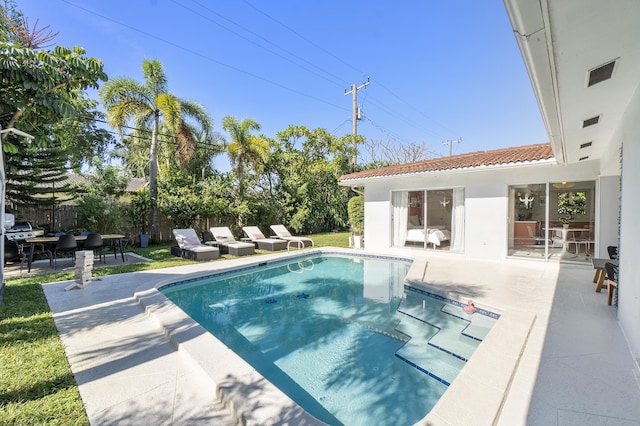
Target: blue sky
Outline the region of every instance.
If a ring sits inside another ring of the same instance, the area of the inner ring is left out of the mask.
[[[18,6],[33,25],[38,18],[40,26],[47,25],[59,33],[56,44],[85,47],[88,55],[101,59],[110,78],[127,76],[143,82],[141,64],[144,59],[158,59],[164,66],[172,94],[199,102],[207,108],[214,120],[214,129],[227,136],[220,124],[225,115],[256,119],[262,126],[261,133],[271,137],[291,124],[325,128],[338,136],[351,133],[351,96],[344,96],[345,89],[371,78],[370,84],[358,92],[358,104],[362,106],[363,119],[358,121],[358,133],[373,139],[405,144],[425,141],[440,154],[449,155],[445,140],[463,138],[463,143],[453,145],[453,154],[548,141],[540,113],[502,1],[453,0],[447,1],[371,1],[210,0],[18,0]],[[217,168],[224,168],[224,159],[219,158]]]

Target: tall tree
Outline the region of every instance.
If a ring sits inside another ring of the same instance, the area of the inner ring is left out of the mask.
[[[278,142],[274,143],[272,159],[267,168],[265,194],[271,194],[267,198],[277,216],[272,219],[286,223],[297,232],[318,232],[344,227],[347,221],[347,204],[350,194],[348,188],[339,186],[338,181],[341,175],[349,172],[349,163],[351,155],[352,136],[337,138],[322,128],[311,130],[303,126],[291,126],[277,134]]]
[[[1,128],[16,127],[36,137],[31,144],[19,138],[6,138],[3,142],[3,148],[7,155],[8,201],[15,205],[43,203],[50,199],[38,197],[38,191],[60,180],[66,167],[71,163],[77,164],[79,158],[85,158],[95,144],[105,144],[108,139],[107,135],[93,130],[90,116],[95,113],[94,105],[85,96],[85,89],[98,87],[99,82],[107,79],[102,62],[95,58],[86,57],[84,49],[79,47],[69,48],[57,46],[48,52],[42,48],[52,43],[55,33],[47,32],[47,28],[30,28],[26,19],[15,7],[13,2],[6,2],[0,8],[0,121]],[[76,130],[68,128],[71,122]]]
[[[234,117],[230,116],[225,116],[222,122],[222,127],[230,134],[231,140],[227,147],[227,150],[233,166],[234,171],[238,180],[238,199],[241,203],[245,198],[247,186],[247,176],[252,170],[257,174],[262,173],[265,164],[268,160],[270,152],[269,141],[263,136],[252,135],[250,132],[254,130],[260,130],[260,126],[258,122],[249,118],[240,121]]]
[[[145,60],[142,65],[144,80],[143,85],[130,78],[122,77],[108,81],[101,89],[100,95],[107,112],[108,122],[122,133],[129,124],[140,130],[151,129],[149,153],[149,187],[151,206],[150,228],[152,236],[157,236],[158,189],[157,183],[158,173],[158,147],[160,123],[163,119],[178,141],[181,162],[188,163],[195,153],[194,126],[198,126],[204,134],[209,135],[212,125],[212,121],[205,108],[196,102],[181,99],[168,92],[167,77],[160,62],[156,60]]]
[[[128,180],[118,167],[103,164],[97,159],[91,172],[86,175],[86,183],[81,183],[74,185],[77,189],[78,216],[79,222],[83,224],[87,230],[103,234],[119,232],[126,228],[127,222],[125,216],[126,206],[120,202],[120,198],[125,194]]]

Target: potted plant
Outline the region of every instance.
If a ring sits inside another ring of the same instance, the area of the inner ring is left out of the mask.
[[[563,227],[568,228],[570,222],[575,215],[584,215],[586,212],[585,208],[586,204],[586,194],[582,191],[578,191],[576,192],[565,192],[558,194],[558,213],[562,215],[559,220],[563,223]]]
[[[364,195],[358,195],[350,199],[348,203],[348,216],[352,234],[350,237],[350,246],[357,249],[363,248],[364,217]]]

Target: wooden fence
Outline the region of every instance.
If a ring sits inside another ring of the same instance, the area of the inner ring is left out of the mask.
[[[74,232],[78,230],[84,230],[87,228],[82,223],[78,223],[77,207],[73,205],[60,205],[53,208],[42,209],[40,208],[30,208],[7,210],[15,215],[17,222],[29,222],[33,228],[43,229],[46,234],[58,232]],[[190,226],[200,233],[214,226],[232,226],[235,222],[235,218],[227,216],[223,217],[217,217],[203,218],[198,220]],[[169,242],[173,240],[172,229],[176,228],[171,219],[168,218],[159,211],[158,214],[158,224],[159,238],[160,242]],[[139,241],[138,236],[143,230],[132,226],[127,228],[110,231],[119,233],[130,234],[137,243]]]

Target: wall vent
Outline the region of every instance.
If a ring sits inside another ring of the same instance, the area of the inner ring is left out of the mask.
[[[580,156],[579,161],[583,161],[588,159],[590,157],[588,156],[584,156],[582,157],[581,158]]]
[[[583,128],[585,128],[589,126],[597,124],[599,121],[600,116],[596,116],[594,117],[593,117],[583,121]]]
[[[588,88],[596,84],[611,78],[613,73],[616,62],[616,60],[610,62],[600,66],[588,72]]]
[[[582,149],[592,146],[592,141],[588,142],[587,142],[580,145],[580,149]]]

